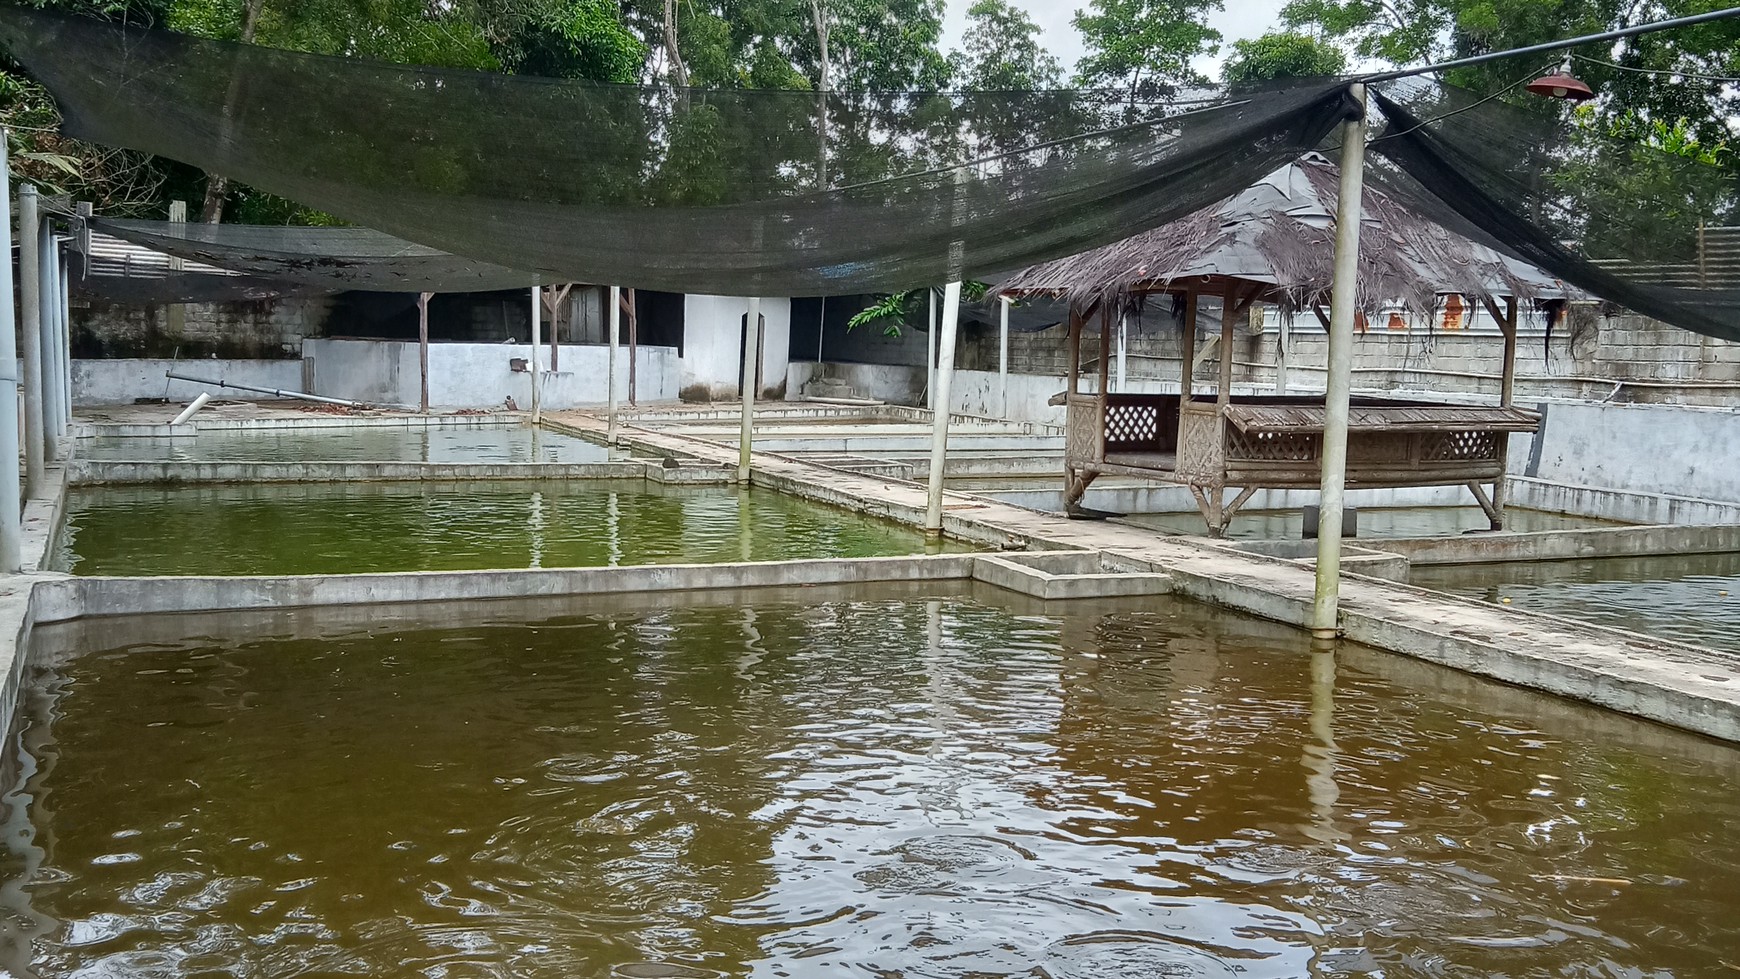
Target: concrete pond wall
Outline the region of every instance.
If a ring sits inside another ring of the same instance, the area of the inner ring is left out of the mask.
[[[305,341],[297,385],[314,394],[380,404],[416,405],[420,397],[419,345],[412,342],[369,340],[318,339]],[[447,408],[500,408],[510,397],[521,410],[531,408],[530,372],[512,370],[512,361],[531,358],[529,344],[498,344],[439,343],[430,345],[430,405]],[[563,345],[559,353],[559,371],[548,372],[549,350],[544,347],[542,405],[551,410],[603,403],[608,399],[608,347],[588,345]],[[675,348],[640,346],[636,352],[636,389],[640,402],[676,399],[683,370]],[[628,389],[628,351],[622,348],[617,365],[618,396],[626,401]]]

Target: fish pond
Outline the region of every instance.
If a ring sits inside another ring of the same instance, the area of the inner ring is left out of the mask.
[[[1430,589],[1646,634],[1651,637],[1740,652],[1740,554],[1709,554],[1480,565],[1417,567],[1410,572],[1410,583]]]
[[[1740,939],[1740,757],[1731,747],[1358,647],[1316,653],[1299,632],[1173,599],[1039,606],[982,589],[928,592],[915,587],[613,605],[607,596],[423,622],[362,608],[343,621],[125,620],[41,629],[10,738],[0,970],[44,976],[718,977],[725,976],[1027,977],[1712,976],[1732,971]]]
[[[100,435],[82,439],[75,446],[79,458],[96,461],[249,462],[395,462],[442,464],[584,464],[610,461],[608,448],[586,440],[525,425],[364,425],[323,427],[306,425],[202,430],[196,434],[171,438]]]
[[[284,575],[712,563],[921,554],[927,550],[923,534],[916,529],[782,494],[727,486],[671,487],[648,481],[573,480],[558,482],[428,482],[86,487],[71,490],[49,566],[80,575]]]

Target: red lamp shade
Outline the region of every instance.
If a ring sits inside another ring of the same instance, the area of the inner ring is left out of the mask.
[[[1594,98],[1594,92],[1587,84],[1569,74],[1555,73],[1534,80],[1526,86],[1527,91],[1541,96],[1579,102]]]

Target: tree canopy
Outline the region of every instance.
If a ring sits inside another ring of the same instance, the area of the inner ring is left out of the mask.
[[[1339,46],[1310,35],[1276,31],[1254,39],[1240,39],[1232,43],[1233,52],[1221,69],[1223,80],[1230,84],[1257,82],[1286,78],[1332,76],[1345,73],[1347,65],[1346,54]]]
[[[1181,86],[1207,81],[1191,64],[1197,56],[1216,54],[1223,35],[1206,24],[1209,13],[1225,9],[1222,0],[1091,0],[1088,8],[1076,12],[1073,22],[1082,37],[1087,52],[1077,67],[1077,79],[1083,86],[1125,88],[1133,99],[1165,94]]]

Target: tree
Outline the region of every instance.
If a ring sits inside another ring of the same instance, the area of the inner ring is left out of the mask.
[[[1254,39],[1240,39],[1232,43],[1233,52],[1222,68],[1222,79],[1229,84],[1251,83],[1286,78],[1322,77],[1340,75],[1346,71],[1346,54],[1337,46],[1314,36],[1285,32],[1273,32]]]
[[[939,91],[951,84],[950,64],[940,49],[944,0],[826,0],[824,7],[832,22],[829,29],[832,79],[838,89],[863,91]]]
[[[1193,58],[1217,53],[1222,34],[1206,25],[1208,13],[1225,9],[1222,0],[1092,0],[1089,9],[1077,11],[1073,21],[1088,51],[1078,66],[1078,80],[1082,85],[1127,88],[1132,102],[1141,98],[1167,95],[1181,86],[1205,83],[1206,79],[1192,67]]]
[[[968,23],[963,49],[952,53],[950,60],[957,84],[966,89],[989,92],[1046,90],[1061,87],[1063,74],[1058,60],[1041,46],[1039,27],[1025,11],[1002,0],[977,0],[967,11]]]

